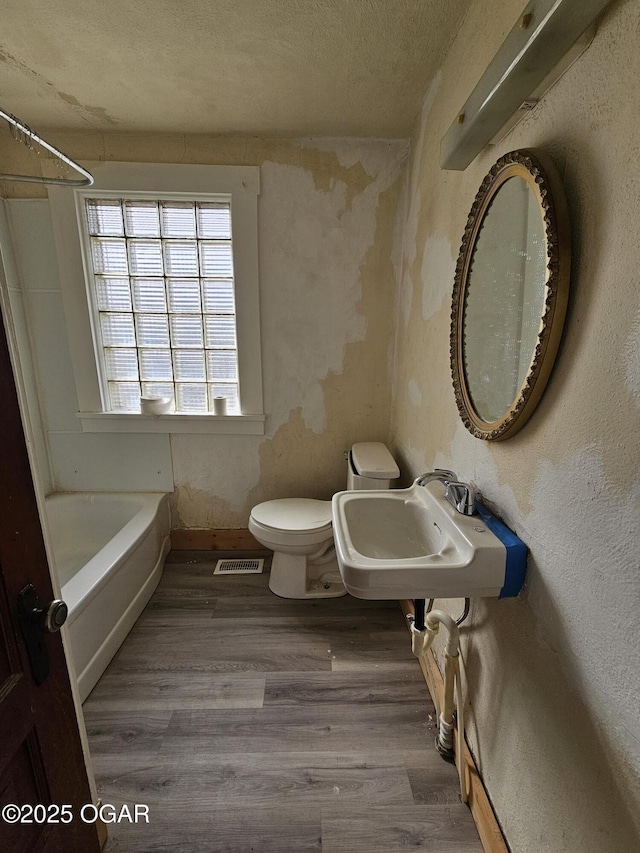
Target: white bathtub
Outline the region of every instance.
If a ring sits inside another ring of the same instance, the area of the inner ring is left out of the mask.
[[[158,584],[169,547],[169,512],[166,494],[157,493],[60,493],[46,497],[46,509],[57,573],[62,587],[63,598],[69,609],[67,624],[72,656],[76,671],[82,702],[88,696],[113,656],[133,626]]]

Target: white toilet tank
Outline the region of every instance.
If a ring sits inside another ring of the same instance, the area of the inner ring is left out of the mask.
[[[348,454],[348,465],[347,490],[389,489],[391,480],[398,478],[400,474],[399,469],[389,450],[382,442],[363,442],[354,444]]]

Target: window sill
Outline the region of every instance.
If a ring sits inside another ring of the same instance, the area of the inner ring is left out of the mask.
[[[134,413],[90,412],[80,412],[76,415],[81,421],[83,432],[98,433],[171,433],[200,434],[204,433],[223,434],[263,435],[265,415],[201,415],[171,414],[156,416],[150,416]]]

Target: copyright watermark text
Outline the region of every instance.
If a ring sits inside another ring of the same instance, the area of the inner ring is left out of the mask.
[[[42,804],[33,805],[29,804],[20,805],[10,803],[4,805],[0,811],[1,820],[8,824],[71,824],[76,816],[84,823],[90,824],[100,820],[107,824],[122,823],[149,823],[149,806],[144,804],[122,805],[115,805],[107,803],[96,805],[92,803],[83,805],[76,811],[72,805]]]

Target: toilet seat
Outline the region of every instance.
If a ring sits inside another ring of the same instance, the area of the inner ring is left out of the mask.
[[[278,533],[284,533],[293,536],[301,536],[326,532],[331,536],[332,524],[332,506],[331,501],[325,501],[301,498],[286,498],[260,503],[251,510],[251,519],[264,529]]]

